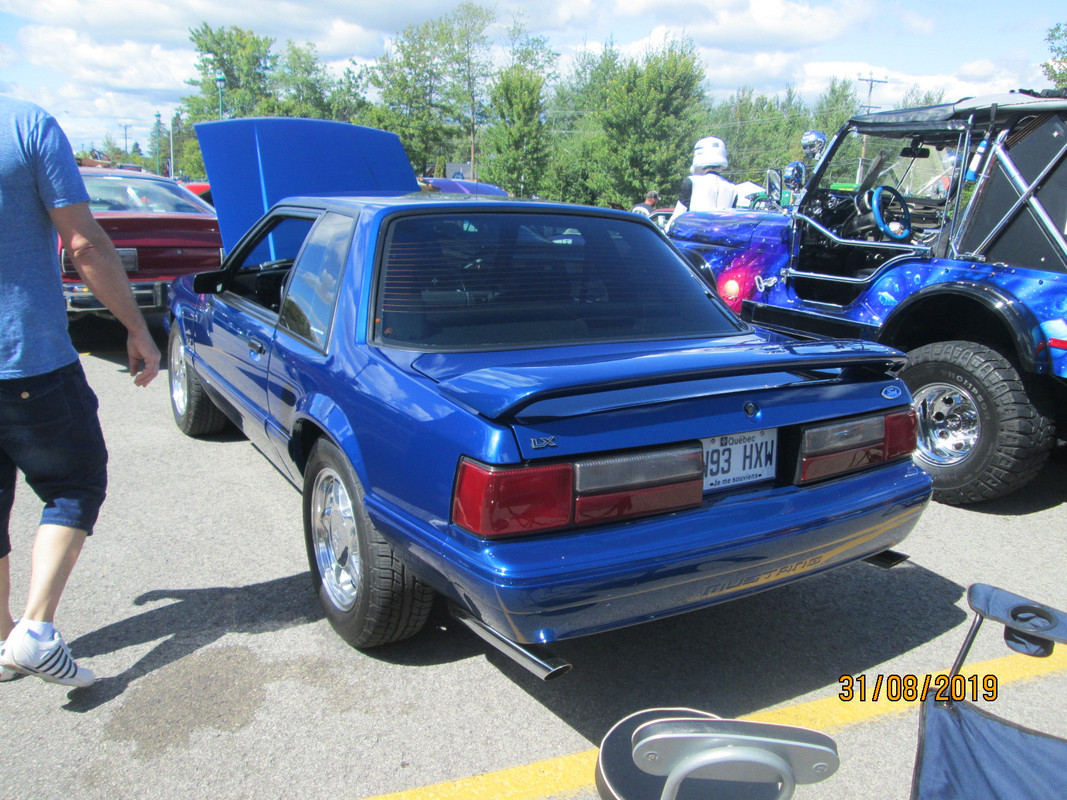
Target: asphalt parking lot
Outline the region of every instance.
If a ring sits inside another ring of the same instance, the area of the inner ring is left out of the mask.
[[[964,596],[967,584],[985,581],[1067,610],[1065,513],[1067,449],[1059,447],[1039,480],[1011,498],[963,509],[932,505],[902,548],[912,559],[889,572],[861,564],[706,611],[557,646],[575,669],[557,681],[542,683],[484,646],[441,612],[423,634],[409,641],[363,654],[344,645],[321,616],[310,585],[302,539],[299,495],[242,437],[232,433],[197,442],[180,434],[171,420],[165,372],[146,390],[136,390],[125,371],[122,338],[113,326],[93,321],[75,335],[86,371],[101,400],[101,417],[111,452],[111,490],[99,525],[73,577],[57,622],[76,655],[101,676],[94,688],[72,691],[29,678],[0,686],[0,798],[304,798],[591,798],[594,749],[614,721],[643,707],[676,706],[817,727],[836,736],[842,757],[842,769],[824,785],[799,788],[797,798],[907,797],[918,722],[915,705],[840,699],[841,676],[924,676],[948,669],[969,623]],[[1067,660],[1011,656],[995,632],[987,629],[974,648],[971,665],[1000,681],[992,710],[1037,728],[1067,735]],[[12,519],[14,606],[24,597],[29,547],[39,508],[23,485]]]

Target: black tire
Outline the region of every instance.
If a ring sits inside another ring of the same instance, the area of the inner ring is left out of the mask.
[[[228,419],[207,395],[188,358],[177,320],[172,323],[168,340],[168,375],[172,412],[178,428],[184,433],[192,437],[203,436],[221,432],[228,424]]]
[[[1033,479],[1043,466],[1054,443],[1054,424],[1041,412],[1016,368],[1000,353],[984,345],[965,341],[946,341],[922,346],[909,353],[909,364],[900,374],[913,394],[914,405],[919,414],[919,442],[913,459],[933,477],[935,499],[948,504],[966,504],[1000,497],[1017,490]]]
[[[305,541],[311,574],[321,606],[334,629],[343,639],[356,648],[370,648],[412,637],[424,627],[431,610],[434,594],[432,589],[413,575],[373,524],[365,508],[362,487],[347,459],[332,442],[321,438],[312,449],[304,475],[303,509]]]

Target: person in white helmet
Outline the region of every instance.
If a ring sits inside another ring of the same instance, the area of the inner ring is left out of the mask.
[[[707,211],[733,207],[736,202],[736,186],[717,173],[728,165],[726,146],[722,139],[715,137],[705,137],[696,142],[690,175],[683,180],[671,222],[680,214],[686,211]]]

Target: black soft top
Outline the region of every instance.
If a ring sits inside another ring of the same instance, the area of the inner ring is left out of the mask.
[[[1021,90],[1004,93],[964,98],[954,103],[943,104],[877,112],[853,117],[846,124],[862,132],[887,132],[887,127],[904,131],[910,128],[941,128],[950,129],[964,125],[972,116],[977,124],[1003,121],[1020,113],[1047,113],[1067,110],[1067,91],[1060,89],[1039,91]],[[997,119],[990,119],[994,113]]]

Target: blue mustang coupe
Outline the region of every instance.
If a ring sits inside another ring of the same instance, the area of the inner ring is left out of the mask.
[[[801,342],[752,327],[731,313],[654,224],[632,213],[534,202],[419,193],[395,136],[352,126],[292,120],[244,120],[209,124],[199,129],[228,251],[221,270],[175,281],[169,309],[171,398],[176,423],[188,435],[210,434],[232,421],[303,493],[303,522],[311,574],[325,613],[339,634],[356,647],[373,647],[417,634],[427,619],[435,592],[446,596],[459,620],[545,678],[566,669],[540,646],[709,606],[879,554],[900,542],[915,525],[931,494],[930,477],[911,462],[917,425],[906,386],[894,374],[904,357],[889,347],[852,341]],[[296,135],[303,142],[322,134],[346,164],[315,177],[285,161]],[[263,214],[238,241],[233,226]]]

